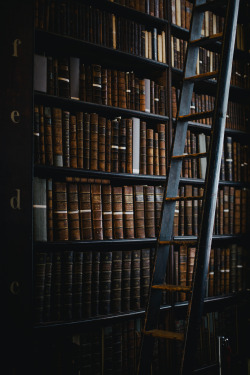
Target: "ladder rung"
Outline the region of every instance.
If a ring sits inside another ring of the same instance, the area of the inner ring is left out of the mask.
[[[184,333],[174,332],[167,331],[155,329],[154,330],[144,331],[142,332],[146,335],[159,338],[171,339],[172,340],[184,341]]]
[[[214,34],[207,37],[204,37],[190,41],[190,45],[193,46],[202,46],[207,45],[213,43],[222,39],[223,35],[222,31],[221,33]]]
[[[199,240],[171,240],[169,241],[158,241],[158,244],[161,245],[197,245],[198,241]]]
[[[180,197],[166,197],[165,200],[168,201],[179,201],[194,200],[202,200],[203,198],[203,196],[186,196],[182,197],[182,196]]]
[[[212,1],[207,1],[206,3],[199,5],[198,4],[195,8],[195,10],[200,12],[211,11],[216,10],[221,7],[225,7],[226,5],[226,1],[224,0],[214,0]]]
[[[212,72],[208,72],[193,76],[189,77],[185,77],[184,80],[187,81],[191,82],[195,82],[203,80],[206,80],[217,77],[218,75],[218,71],[214,71]]]
[[[167,284],[163,285],[165,284],[161,285],[154,285],[153,284],[152,289],[164,290],[172,292],[176,292],[177,291],[190,293],[192,289],[191,286],[172,285]]]
[[[197,120],[205,118],[209,118],[213,117],[214,111],[212,110],[211,111],[207,111],[201,112],[193,113],[186,115],[180,116],[179,115],[178,120],[184,121],[188,121]]]
[[[172,159],[191,159],[200,158],[207,157],[208,153],[206,151],[205,153],[201,153],[189,154],[178,155],[172,156]]]

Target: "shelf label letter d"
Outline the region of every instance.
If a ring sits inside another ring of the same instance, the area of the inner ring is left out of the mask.
[[[13,196],[10,200],[10,204],[12,209],[16,210],[16,209],[20,210],[21,209],[20,200],[20,189],[16,189],[16,195]]]

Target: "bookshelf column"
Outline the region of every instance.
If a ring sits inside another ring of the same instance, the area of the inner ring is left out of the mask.
[[[8,360],[8,367],[10,366],[8,353],[13,359],[13,366],[18,365],[17,374],[22,366],[20,361],[28,359],[23,356],[27,349],[25,341],[28,337],[32,321],[31,311],[32,273],[32,164],[33,88],[33,1],[22,2],[12,0],[1,4],[1,51],[2,55],[1,64],[2,68],[1,85],[1,131],[2,131],[0,152],[1,168],[1,237],[2,241],[1,252],[1,265],[3,306],[1,310],[3,315],[3,325],[7,327],[4,331],[6,336],[3,341],[5,348],[9,352],[2,356]]]

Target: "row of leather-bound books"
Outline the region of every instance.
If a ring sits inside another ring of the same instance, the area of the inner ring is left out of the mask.
[[[250,87],[250,65],[248,61],[242,60],[234,60],[232,64],[231,85],[232,85],[246,89]],[[196,74],[200,74],[208,72],[212,72],[219,69],[219,54],[215,52],[209,51],[203,48],[200,48],[198,54],[197,65]],[[184,64],[187,46],[187,41],[171,36],[171,47],[172,51],[171,56],[172,61],[171,62],[173,67],[183,71],[184,67]]]
[[[248,115],[249,111],[246,105],[240,102],[233,102],[229,100],[227,109],[226,122],[226,128],[243,131],[247,131],[248,121]],[[190,113],[195,113],[207,111],[210,111],[214,109],[214,96],[209,95],[205,94],[200,94],[193,92],[191,105],[190,108]],[[179,99],[180,89],[174,86],[172,88],[172,114],[174,119],[177,114],[177,104]],[[194,121],[203,124],[211,125],[212,119],[207,119],[196,120]]]
[[[211,248],[210,255],[206,292],[204,296],[209,297],[239,292],[245,289],[246,256],[244,248],[240,245],[232,244],[227,247],[215,247]],[[173,254],[174,260],[174,284],[184,286],[192,284],[193,272],[196,253],[197,248],[183,245],[178,248],[174,248]],[[188,294],[181,292],[176,293],[175,301],[184,301],[189,299]]]
[[[225,136],[222,157],[220,173],[220,180],[224,181],[247,182],[249,181],[249,172],[248,168],[249,160],[249,149],[247,144],[243,144],[235,140],[230,136]],[[209,148],[210,136],[203,133],[198,133],[188,129],[184,153],[189,154],[194,154],[198,153],[209,152]],[[184,159],[182,165],[182,177],[187,178],[205,178],[207,159],[205,158],[198,159]]]
[[[50,95],[55,95],[61,97],[68,98],[105,105],[156,114],[165,116],[167,112],[166,103],[166,90],[164,86],[151,79],[140,77],[132,71],[125,71],[108,68],[99,64],[86,64],[76,57],[53,57],[49,56],[35,55],[34,84],[35,90],[44,92]]]
[[[95,183],[91,184],[56,181],[49,179],[48,180],[36,177],[34,181],[34,240],[39,241],[63,241],[119,239],[148,238],[155,238],[159,226],[164,189],[160,186],[145,186],[141,185],[127,186],[112,186],[109,184],[99,184]]]
[[[144,248],[137,250],[100,250],[88,251],[78,250],[37,252],[35,263],[35,319],[37,323],[86,319],[91,317],[139,310],[146,307],[152,271],[154,266],[155,248]],[[245,278],[246,266],[245,251],[241,245],[233,244],[228,247],[216,248],[211,249],[205,297],[209,297],[239,292],[245,290]],[[172,279],[175,285],[191,286],[196,252],[196,248],[184,245],[171,248],[170,252],[173,259],[173,271],[167,276],[166,283]],[[188,299],[187,293],[175,292],[173,302],[182,302]],[[166,292],[162,292],[161,304],[165,306],[168,302]]]
[[[35,105],[34,122],[34,158],[35,164],[59,166],[64,167],[79,168],[87,170],[155,175],[166,175],[166,156],[167,152],[166,143],[166,124],[157,124],[154,128],[150,128],[147,122],[134,117],[132,118],[121,118],[109,119],[96,113],[72,112],[64,109],[39,105]]]
[[[217,201],[214,226],[214,235],[242,234],[246,233],[248,224],[247,215],[248,206],[247,202],[248,196],[248,190],[243,188],[244,189],[237,188],[230,186],[221,186],[218,191]],[[184,186],[180,186],[179,191],[179,196],[185,199],[176,202],[174,220],[174,225],[173,232],[175,236],[194,235],[198,235],[199,227],[201,221],[202,199],[198,198],[203,196],[203,188],[185,184]],[[193,197],[197,197],[197,199],[188,199],[185,197]]]
[[[35,24],[36,28],[47,31],[76,38],[88,42],[143,57],[166,63],[166,41],[165,32],[162,28],[146,25],[129,18],[115,14],[113,12],[102,10],[91,4],[81,4],[76,1],[65,1],[61,2],[53,1],[44,1],[40,0],[36,1],[35,18]]]
[[[41,252],[37,252],[35,263],[35,319],[37,323],[57,321],[70,321],[74,320],[85,319],[96,316],[139,310],[145,308],[149,291],[150,277],[154,259],[154,249],[139,249],[141,250],[85,251],[80,250]]]
[[[110,0],[110,1],[136,10],[150,15],[159,18],[165,18],[165,2],[162,0],[137,0],[139,1],[133,0]]]

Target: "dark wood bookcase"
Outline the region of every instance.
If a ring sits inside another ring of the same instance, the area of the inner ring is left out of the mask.
[[[69,347],[69,337],[75,334],[90,335],[94,328],[109,327],[129,320],[144,319],[145,308],[109,314],[92,316],[85,319],[64,321],[51,321],[38,323],[34,320],[35,282],[35,264],[36,254],[40,252],[87,251],[113,251],[117,250],[154,248],[157,238],[146,238],[44,242],[33,240],[33,186],[35,177],[63,181],[67,178],[89,178],[101,180],[109,180],[112,186],[147,185],[164,185],[165,176],[156,175],[119,173],[42,165],[35,165],[34,160],[34,105],[41,105],[60,108],[75,112],[79,111],[93,113],[111,118],[119,117],[126,118],[136,117],[148,123],[153,128],[159,123],[166,123],[166,163],[169,162],[172,135],[174,131],[175,121],[172,114],[172,85],[179,85],[181,81],[182,71],[171,66],[171,35],[187,41],[189,31],[171,22],[171,0],[164,1],[164,18],[159,18],[111,1],[97,1],[81,0],[78,4],[86,4],[112,14],[133,20],[150,28],[156,27],[165,32],[166,42],[166,64],[154,60],[82,40],[72,36],[35,28],[36,3],[45,5],[46,1],[23,1],[11,0],[1,3],[2,66],[1,115],[2,136],[1,140],[1,187],[2,269],[2,293],[4,304],[1,310],[3,315],[5,353],[4,361],[11,374],[33,373],[34,358],[36,370],[41,363],[40,373],[45,374],[42,361],[54,364],[46,373],[71,374]],[[166,89],[166,115],[162,115],[55,96],[34,90],[34,54],[62,54],[89,59],[116,69],[133,70],[143,76],[158,80]],[[221,311],[228,306],[242,304],[248,296],[245,290],[238,293],[230,293],[206,298],[204,312]],[[247,235],[237,234],[218,235],[213,236],[213,245],[219,247],[228,246],[233,243],[247,246]],[[173,302],[169,301],[160,308],[163,315],[171,309],[173,304],[177,316],[185,316],[187,302]],[[232,87],[229,100],[248,103],[250,94],[250,90]],[[248,132],[232,129],[226,129],[226,135],[244,144],[250,143]],[[249,181],[220,181],[220,186],[231,186],[237,188],[249,188]],[[208,132],[209,125],[190,122],[189,127],[194,133]],[[202,186],[203,180],[198,178],[189,179],[182,177],[181,185],[191,184],[198,187]],[[214,95],[214,82],[209,82],[205,87],[197,87],[197,92],[205,92]],[[243,59],[250,62],[249,53],[235,50],[235,59]],[[50,351],[49,347],[58,349],[58,368],[53,367],[56,361],[52,360],[54,350]],[[173,260],[170,267],[174,268]],[[103,368],[101,374],[106,374]]]

